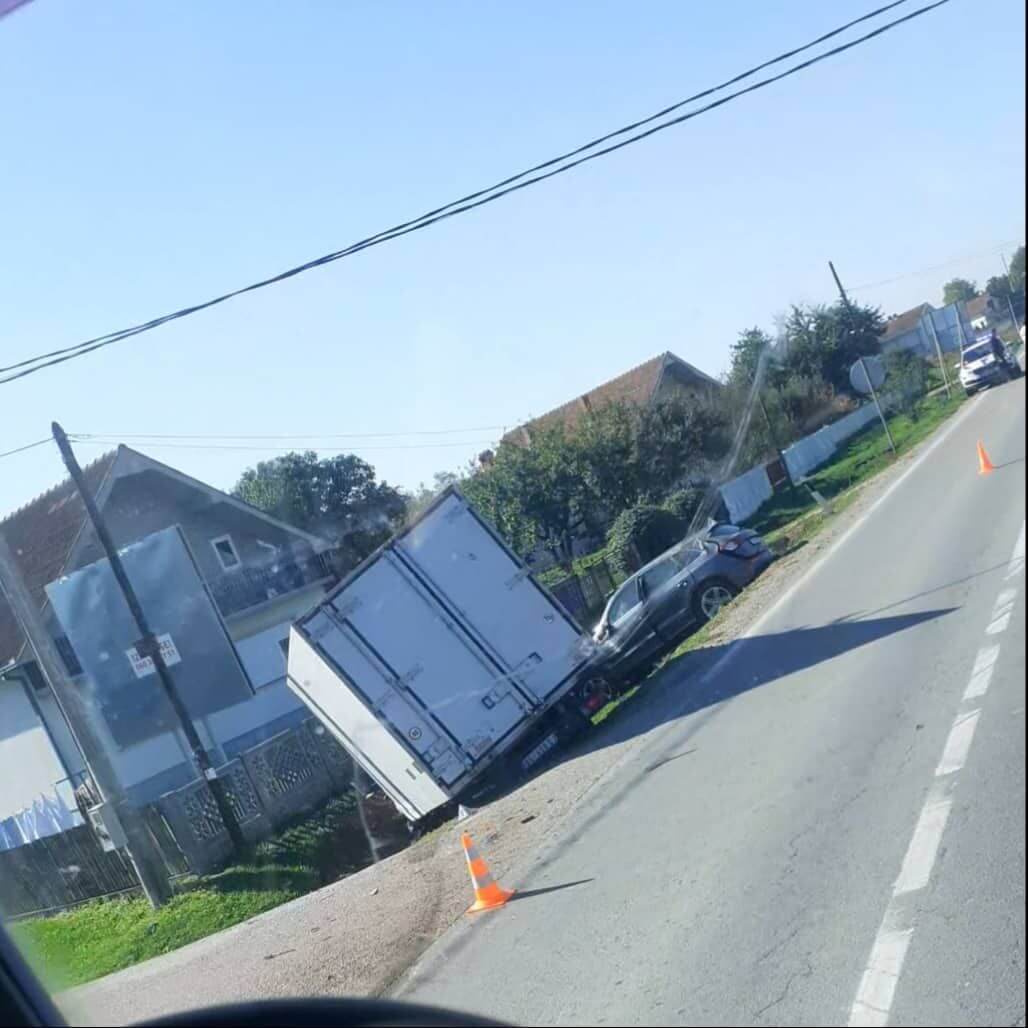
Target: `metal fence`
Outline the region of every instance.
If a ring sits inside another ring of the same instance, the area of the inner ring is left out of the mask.
[[[138,891],[139,883],[128,857],[121,851],[104,852],[91,826],[83,825],[0,853],[0,910],[7,919],[54,912],[103,896],[121,895]],[[169,878],[185,873],[189,868],[167,827],[155,813],[147,812],[147,822],[164,858]]]
[[[599,613],[616,587],[617,581],[608,564],[603,559],[590,564],[551,587],[551,591],[577,620],[584,621]]]
[[[254,843],[271,835],[277,827],[295,820],[353,784],[353,765],[346,751],[312,718],[299,726],[285,731],[245,751],[218,771],[228,784],[229,797],[247,840]],[[129,858],[120,851],[104,852],[91,826],[84,825],[0,853],[0,914],[9,919],[58,911],[89,900],[139,891],[139,884]],[[167,794],[143,810],[145,822],[162,855],[169,878],[214,870],[231,858],[233,849],[206,782],[198,780]]]

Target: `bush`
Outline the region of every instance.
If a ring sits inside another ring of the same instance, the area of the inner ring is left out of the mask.
[[[884,391],[893,407],[916,417],[916,407],[928,388],[929,364],[917,354],[904,350],[887,353],[885,360],[886,376]]]
[[[615,520],[608,534],[607,545],[607,559],[613,570],[622,575],[628,575],[682,539],[688,527],[688,520],[663,507],[645,504],[638,504],[622,512]]]
[[[683,521],[688,526],[702,503],[705,495],[705,489],[698,486],[686,486],[678,489],[669,494],[660,505],[664,509],[670,512]]]

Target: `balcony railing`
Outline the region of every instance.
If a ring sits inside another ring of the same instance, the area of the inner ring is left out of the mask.
[[[222,575],[209,584],[214,599],[223,616],[227,617],[291,593],[332,576],[333,572],[326,558],[318,553],[302,557],[287,556],[258,567],[241,567]]]

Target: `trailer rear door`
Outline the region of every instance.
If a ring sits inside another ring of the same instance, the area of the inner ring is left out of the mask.
[[[469,625],[480,644],[513,676],[523,694],[534,704],[541,704],[564,684],[585,659],[580,649],[581,629],[532,578],[458,494],[450,494],[394,543],[396,551],[409,570]]]

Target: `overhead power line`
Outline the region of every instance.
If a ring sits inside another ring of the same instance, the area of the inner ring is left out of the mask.
[[[4,452],[0,452],[0,458],[4,458],[28,451],[46,444],[53,441],[51,437],[46,438],[27,444],[18,447]]]
[[[937,0],[845,43],[822,52],[785,70],[688,112],[653,125],[653,121],[698,99],[706,97],[810,48],[908,1],[897,0],[833,30],[816,40],[771,59],[732,78],[643,119],[491,186],[338,250],[251,284],[145,322],[1,368],[0,372],[14,372],[0,379],[0,384],[7,383],[196,313],[245,294],[256,291],[369,248],[428,227],[440,221],[491,203],[505,196],[571,170],[578,166],[626,147],[764,88],[865,43],[946,4],[950,0]],[[600,146],[605,142],[633,131],[643,125],[651,126],[611,145]]]
[[[163,324],[167,320],[218,303],[252,289],[261,288],[289,276],[341,257],[424,221],[442,214],[457,206],[472,201],[583,153],[615,138],[658,120],[688,104],[704,98],[739,82],[775,64],[804,52],[856,26],[910,1],[895,0],[831,31],[734,76],[727,80],[668,106],[653,114],[615,130],[550,159],[427,212],[417,217],[370,236],[344,249],[314,260],[284,273],[221,296],[205,303],[122,330],[36,356],[5,367],[0,367],[0,373],[16,370],[42,360],[68,354],[96,344],[117,341],[137,329],[143,330]]]
[[[282,446],[262,444],[202,443],[176,442],[155,440],[146,444],[147,448],[160,448],[207,451],[294,452],[298,446]],[[440,442],[436,443],[423,443],[359,446],[353,449],[346,447],[349,452],[412,450],[465,447],[485,447],[495,445],[495,440],[484,439]],[[125,441],[120,438],[102,438],[94,436],[80,436],[69,433],[69,438],[78,444],[112,447]],[[309,448],[316,449],[328,449],[313,444]]]
[[[419,429],[403,431],[351,433],[251,434],[208,433],[200,434],[154,433],[73,433],[77,439],[86,440],[105,438],[116,438],[124,440],[168,440],[179,441],[202,440],[206,441],[239,440],[270,441],[283,440],[334,440],[388,438],[400,438],[408,436],[437,436],[499,431],[508,427],[503,425],[492,425],[466,428],[446,429]]]
[[[910,278],[945,269],[964,262],[988,256],[998,255],[1002,253],[1004,247],[1018,245],[1016,240],[1008,240],[997,244],[989,249],[952,258],[940,263],[901,273],[885,279],[848,287],[850,292],[862,291],[887,285]]]

